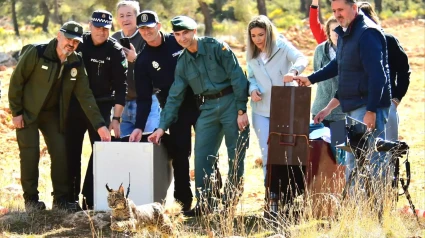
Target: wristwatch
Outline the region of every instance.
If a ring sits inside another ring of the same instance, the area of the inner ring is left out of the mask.
[[[112,120],[117,120],[120,124],[121,120],[121,117],[112,117]]]
[[[240,110],[242,109],[238,110],[238,115],[242,115],[246,113],[246,110]]]

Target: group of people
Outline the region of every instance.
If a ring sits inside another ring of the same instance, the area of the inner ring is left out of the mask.
[[[332,0],[332,7],[335,17],[328,20],[324,30],[318,22],[317,13],[318,0],[314,0],[311,10],[310,20],[317,23],[310,25],[319,45],[315,51],[314,68],[316,72],[307,77],[300,75],[308,65],[308,59],[286,39],[266,16],[256,16],[249,22],[247,32],[247,77],[243,72],[234,53],[226,43],[211,37],[197,37],[197,22],[186,16],[178,16],[171,19],[172,33],[161,31],[162,24],[154,11],[141,11],[137,1],[122,1],[117,4],[116,19],[122,29],[109,37],[113,14],[103,10],[94,10],[89,25],[89,32],[84,33],[81,25],[72,21],[65,23],[54,38],[47,44],[32,44],[23,48],[18,64],[11,77],[9,99],[21,157],[21,179],[26,209],[47,209],[38,196],[39,129],[44,136],[51,159],[53,194],[53,207],[73,211],[80,210],[79,201],[81,178],[81,157],[84,134],[87,130],[92,144],[96,141],[111,141],[111,130],[114,138],[127,137],[130,142],[139,142],[147,131],[152,134],[146,139],[157,144],[167,130],[169,134],[166,145],[173,162],[175,186],[174,197],[180,203],[186,216],[197,216],[209,211],[203,205],[213,207],[218,195],[226,206],[234,202],[240,194],[236,190],[243,186],[244,160],[249,141],[249,123],[247,113],[248,96],[251,96],[252,124],[262,152],[264,179],[267,173],[267,143],[269,132],[271,93],[271,86],[306,86],[320,81],[312,110],[315,121],[327,125],[348,115],[365,122],[369,128],[375,128],[376,136],[385,138],[385,123],[389,112],[391,94],[395,109],[406,92],[410,73],[406,57],[407,69],[395,63],[404,53],[397,40],[384,34],[373,14],[373,9],[366,15],[358,10],[360,5],[353,0]],[[91,154],[82,191],[85,198],[82,209],[93,209],[93,157]],[[229,170],[223,193],[219,191],[223,186],[217,164],[219,148],[224,137],[227,149]],[[195,129],[195,190],[198,203],[192,208],[193,193],[190,187],[189,162],[192,148],[191,128]],[[129,39],[130,45],[124,48],[120,43],[120,39]],[[402,50],[393,57],[389,49],[397,47]],[[384,161],[376,160],[377,167],[384,167]],[[396,44],[390,46],[390,39]],[[354,159],[347,162],[354,165]]]

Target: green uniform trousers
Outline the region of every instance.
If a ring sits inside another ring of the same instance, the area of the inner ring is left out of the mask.
[[[53,194],[55,198],[64,196],[68,193],[67,176],[67,163],[65,155],[65,136],[59,132],[59,111],[41,111],[36,121],[28,125],[21,129],[17,129],[16,132],[20,153],[21,182],[24,194],[24,198],[28,198],[38,196],[39,162],[40,157],[39,138],[39,129],[44,137],[51,159],[51,176],[53,188]]]
[[[195,179],[196,195],[199,202],[200,200],[200,194],[202,191],[202,197],[207,198],[216,197],[218,190],[221,186],[221,182],[216,169],[219,148],[224,136],[226,146],[229,158],[228,163],[229,168],[228,173],[228,179],[225,189],[239,185],[244,172],[244,160],[249,141],[249,126],[243,132],[239,132],[237,121],[238,114],[233,93],[216,99],[206,100],[201,107],[201,113],[196,124],[195,147]]]

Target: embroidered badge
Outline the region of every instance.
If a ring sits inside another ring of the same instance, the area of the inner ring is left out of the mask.
[[[154,68],[158,71],[161,69],[158,63],[159,62],[153,61],[152,60],[152,64]]]
[[[76,32],[78,32],[78,27],[75,27],[74,30]]]
[[[70,74],[71,72],[71,76],[73,77],[77,77],[76,76],[78,72],[76,68],[72,68]]]
[[[141,16],[141,20],[142,22],[146,22],[148,19],[148,18],[147,14],[142,14]]]
[[[107,16],[104,14],[102,14],[102,18],[105,18]]]

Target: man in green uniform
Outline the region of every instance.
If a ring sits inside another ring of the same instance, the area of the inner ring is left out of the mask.
[[[74,211],[78,208],[77,204],[67,202],[68,185],[67,180],[67,161],[65,155],[64,125],[69,105],[71,94],[75,94],[92,125],[96,129],[103,141],[110,141],[110,134],[101,115],[89,86],[88,80],[81,57],[74,52],[78,45],[82,40],[83,29],[81,25],[72,21],[64,24],[61,28],[56,37],[47,44],[33,45],[27,45],[22,49],[19,62],[11,77],[9,89],[9,102],[13,117],[13,123],[16,129],[17,140],[20,152],[21,181],[24,194],[26,211],[32,208],[45,210],[45,202],[39,201],[38,192],[38,181],[39,173],[38,166],[40,154],[39,149],[39,130],[42,132],[51,158],[51,176],[54,196],[53,207]]]
[[[203,96],[203,103],[201,107],[201,113],[196,125],[195,148],[195,187],[198,204],[193,210],[183,213],[187,216],[196,216],[208,211],[203,208],[211,208],[213,197],[218,197],[217,190],[222,182],[217,177],[216,163],[219,146],[224,136],[229,158],[228,180],[224,192],[224,199],[227,205],[236,198],[235,188],[239,186],[244,172],[244,159],[248,141],[249,131],[248,127],[249,121],[246,113],[247,95],[247,80],[235,56],[226,43],[217,40],[209,37],[197,37],[197,25],[194,20],[186,16],[178,16],[171,20],[174,35],[178,43],[185,48],[179,57],[175,72],[175,80],[170,90],[167,102],[162,112],[159,127],[148,139],[157,144],[160,138],[169,127],[177,118],[179,108],[184,98],[185,93],[188,86],[192,88],[195,94]],[[207,207],[199,201],[208,201]]]

